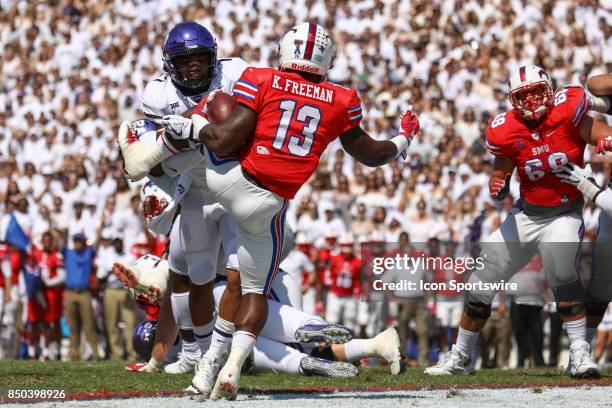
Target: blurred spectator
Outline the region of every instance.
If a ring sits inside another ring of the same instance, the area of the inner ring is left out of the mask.
[[[491,315],[487,321],[481,332],[480,339],[480,354],[482,361],[482,368],[490,368],[507,369],[509,366],[509,359],[510,353],[512,328],[506,302],[507,302],[506,295],[502,290],[494,298],[491,310]]]
[[[72,238],[73,248],[64,248],[63,253],[66,272],[66,279],[64,296],[65,302],[65,310],[70,330],[70,360],[78,360],[81,356],[81,336],[83,333],[92,349],[92,358],[97,361],[98,357],[97,339],[92,306],[92,297],[91,284],[94,267],[95,250],[86,244],[87,237],[82,233],[76,233]]]

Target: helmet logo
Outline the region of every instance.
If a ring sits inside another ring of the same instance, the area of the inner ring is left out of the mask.
[[[295,49],[294,54],[296,58],[299,58],[301,55],[300,45],[304,44],[304,41],[296,39],[297,40],[294,40]]]

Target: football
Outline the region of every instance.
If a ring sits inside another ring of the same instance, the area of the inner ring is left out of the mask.
[[[231,114],[235,108],[236,102],[233,96],[224,92],[218,91],[214,96],[207,104],[206,109],[207,116],[209,121],[216,124],[221,123],[227,119]]]

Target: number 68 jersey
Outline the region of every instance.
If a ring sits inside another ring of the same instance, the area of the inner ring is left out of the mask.
[[[271,191],[286,199],[292,199],[318,166],[320,157],[330,142],[350,129],[359,125],[362,116],[361,102],[355,90],[327,82],[314,83],[306,80],[299,74],[267,68],[247,68],[234,86],[233,93],[237,102],[257,112],[257,124],[253,135],[243,146],[238,155],[241,166]]]
[[[552,207],[572,202],[582,196],[575,186],[563,182],[553,174],[559,166],[571,162],[582,166],[585,144],[580,135],[580,127],[588,109],[587,95],[582,87],[573,86],[562,89],[554,95],[554,105],[537,127],[531,128],[512,110],[498,114],[489,122],[486,141],[488,150],[494,155],[511,158],[516,166],[520,180],[520,195],[527,203],[538,206]]]

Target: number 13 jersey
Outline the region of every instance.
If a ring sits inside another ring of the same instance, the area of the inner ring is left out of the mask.
[[[327,82],[313,83],[302,78],[299,74],[267,68],[251,68],[245,70],[234,86],[233,93],[237,101],[257,113],[257,124],[253,135],[240,149],[238,156],[241,166],[267,188],[282,197],[291,199],[317,168],[320,157],[330,142],[353,127],[358,126],[362,117],[361,102],[354,89],[350,89]]]
[[[511,110],[499,114],[492,119],[488,126],[486,141],[488,150],[494,155],[511,158],[516,166],[520,180],[520,195],[527,203],[538,206],[552,207],[572,202],[582,195],[575,186],[563,182],[553,174],[559,166],[571,162],[582,166],[585,144],[580,135],[580,127],[588,109],[587,97],[582,87],[566,87],[555,94],[554,105],[540,124],[534,128],[529,128],[522,119]]]

